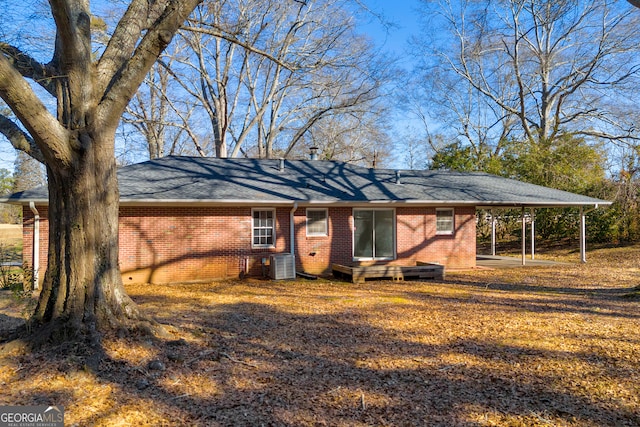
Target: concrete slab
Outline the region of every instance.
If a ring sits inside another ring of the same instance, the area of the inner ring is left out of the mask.
[[[491,268],[495,269],[500,268],[512,268],[523,267],[522,262],[522,258],[518,257],[497,256],[485,255],[477,255],[476,262],[477,267],[486,268]],[[567,265],[567,263],[558,262],[546,260],[532,260],[528,258],[525,261],[525,267],[534,267],[560,265]]]

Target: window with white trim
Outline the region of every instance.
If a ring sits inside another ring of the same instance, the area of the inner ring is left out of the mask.
[[[441,235],[450,235],[454,233],[454,208],[444,208],[442,209],[436,209],[436,234]]]
[[[275,247],[275,209],[252,209],[252,247]]]
[[[327,209],[306,209],[306,232],[307,236],[328,236],[328,213]]]
[[[394,259],[395,255],[395,213],[393,209],[353,209],[354,227],[354,238],[353,257],[359,259]]]

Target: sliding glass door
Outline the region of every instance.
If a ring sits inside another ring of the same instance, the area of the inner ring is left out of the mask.
[[[354,217],[354,258],[387,259],[393,259],[395,256],[395,221],[393,209],[354,209],[353,213]]]

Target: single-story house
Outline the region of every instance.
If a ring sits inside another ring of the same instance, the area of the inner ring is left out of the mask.
[[[340,162],[312,160],[280,160],[228,159],[170,156],[119,168],[120,208],[119,226],[120,264],[124,282],[163,282],[190,281],[263,274],[272,255],[288,253],[295,270],[312,274],[330,274],[333,264],[356,266],[377,264],[394,265],[415,265],[418,260],[456,268],[474,268],[476,260],[476,208],[535,208],[569,206],[588,208],[611,204],[606,201],[481,173],[461,173],[448,171],[373,169]],[[42,271],[46,268],[48,239],[48,199],[46,187],[14,194],[0,201],[23,205],[24,261]]]

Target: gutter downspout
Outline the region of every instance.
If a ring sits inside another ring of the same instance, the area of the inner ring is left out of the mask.
[[[296,268],[295,245],[295,230],[294,217],[294,213],[297,209],[298,205],[298,201],[294,201],[293,207],[290,211],[290,248],[291,254],[293,258],[293,266],[294,280],[296,276]]]
[[[33,201],[32,200],[29,204],[30,209],[34,215],[34,227],[33,234],[32,251],[33,285],[33,289],[35,290],[39,288],[39,254],[40,224],[40,218],[39,213]]]

